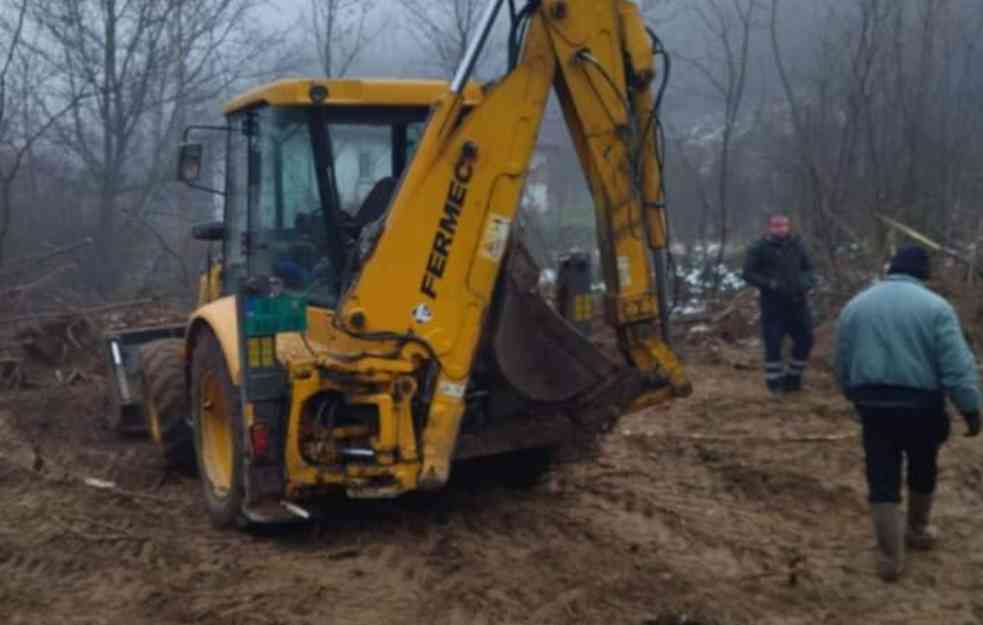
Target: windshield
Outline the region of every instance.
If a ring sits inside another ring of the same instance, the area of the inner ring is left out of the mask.
[[[326,108],[263,108],[257,115],[258,136],[252,177],[257,186],[251,190],[249,265],[250,273],[276,276],[290,294],[306,296],[311,304],[333,308],[358,261],[355,249],[363,230],[383,217],[399,176],[410,159],[423,129],[425,111],[408,118],[406,112],[359,112],[358,116],[337,114]]]

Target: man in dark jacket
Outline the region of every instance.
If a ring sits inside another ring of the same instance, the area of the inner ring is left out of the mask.
[[[795,392],[801,390],[803,376],[813,345],[813,318],[806,295],[816,284],[814,266],[800,237],[791,233],[791,220],[783,215],[774,215],[769,218],[767,234],[750,248],[744,265],[743,280],[760,289],[761,326],[765,348],[766,385],[769,391],[776,395],[782,391]],[[783,342],[786,334],[793,340],[793,348],[787,372],[783,352]]]
[[[928,524],[936,485],[938,452],[949,435],[949,419],[944,405],[946,392],[967,423],[969,437],[980,433],[980,396],[976,361],[965,340],[956,312],[947,302],[924,286],[930,271],[928,252],[917,246],[902,248],[891,261],[887,279],[857,295],[844,309],[838,319],[835,362],[838,385],[855,405],[862,424],[869,498],[879,551],[879,576],[888,581],[896,580],[903,570],[905,544],[914,549],[931,549],[938,539],[937,531]],[[907,456],[908,513],[907,530],[900,514],[902,457]]]

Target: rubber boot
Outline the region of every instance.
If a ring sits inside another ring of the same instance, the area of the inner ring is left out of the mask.
[[[784,386],[783,390],[787,393],[797,393],[802,391],[802,386],[803,378],[801,374],[788,373],[784,378]]]
[[[888,503],[871,504],[871,510],[878,549],[878,573],[882,580],[889,582],[893,582],[899,579],[903,571],[904,565],[905,549],[904,524],[900,512],[900,504]]]
[[[920,550],[932,550],[938,542],[938,530],[929,524],[933,500],[933,494],[922,494],[909,491],[906,539],[907,545],[913,549]]]
[[[808,364],[806,360],[800,360],[792,358],[789,362],[784,381],[785,391],[789,393],[797,393],[801,391],[803,386],[803,377]]]
[[[784,381],[785,365],[783,361],[780,360],[776,361],[768,361],[764,363],[766,385],[770,396],[774,399],[778,399],[784,391],[785,386]]]

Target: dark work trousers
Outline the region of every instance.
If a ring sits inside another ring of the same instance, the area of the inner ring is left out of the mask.
[[[902,463],[907,459],[907,484],[910,491],[925,495],[934,493],[937,481],[939,450],[949,436],[950,423],[945,410],[943,395],[939,394],[925,402],[900,402],[896,405],[855,404],[863,425],[863,441],[869,502],[874,503],[897,503],[901,501]]]
[[[814,342],[813,319],[810,307],[805,300],[793,300],[765,294],[762,298],[762,330],[765,347],[765,363],[766,383],[770,391],[780,391],[790,386],[794,388],[800,386]],[[792,339],[793,347],[787,372],[783,352],[783,343],[786,335]]]

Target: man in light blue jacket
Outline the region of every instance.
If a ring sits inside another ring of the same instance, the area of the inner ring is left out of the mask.
[[[938,452],[949,436],[949,420],[946,410],[946,394],[964,417],[968,427],[967,436],[979,435],[981,402],[976,361],[965,340],[958,317],[950,305],[923,285],[930,273],[929,255],[922,247],[910,246],[901,249],[891,261],[887,279],[852,298],[838,318],[836,345],[836,375],[841,388],[856,407],[862,425],[869,499],[879,550],[879,575],[887,581],[895,581],[903,571],[905,544],[914,549],[931,549],[938,539],[937,531],[928,524],[936,485]],[[902,460],[906,455],[908,463],[908,494],[907,527],[900,513]]]

